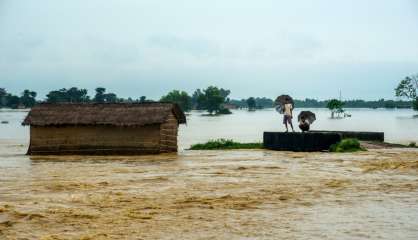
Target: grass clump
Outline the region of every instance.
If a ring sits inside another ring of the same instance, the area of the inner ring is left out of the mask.
[[[218,139],[216,140],[211,140],[205,143],[201,144],[195,144],[190,147],[190,150],[221,150],[240,149],[259,149],[263,148],[263,144],[261,143],[244,143],[234,142],[233,140],[229,139]]]
[[[356,139],[343,139],[343,140],[335,144],[331,145],[330,150],[330,152],[340,152],[338,153],[346,152],[350,152],[365,151],[366,149],[365,150],[362,146],[361,148],[360,142]]]

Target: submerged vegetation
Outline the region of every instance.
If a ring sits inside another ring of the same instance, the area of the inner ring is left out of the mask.
[[[405,97],[411,100],[413,109],[418,111],[418,74],[416,75],[408,76],[400,82],[398,86],[395,90],[395,93],[397,97]]]
[[[338,143],[331,145],[330,150],[330,152],[340,152],[338,153],[345,152],[350,152],[365,151],[366,149],[362,147],[361,146],[360,142],[356,139],[344,139]]]
[[[335,115],[336,113],[338,118],[342,117],[340,115],[344,113],[343,107],[344,105],[345,104],[341,101],[336,99],[332,99],[327,103],[327,107],[330,111],[331,109],[331,118],[335,118]]]
[[[240,149],[262,149],[264,144],[260,143],[244,143],[234,142],[233,140],[229,139],[218,139],[216,140],[211,140],[205,143],[201,144],[195,144],[190,147],[190,150],[221,150]]]

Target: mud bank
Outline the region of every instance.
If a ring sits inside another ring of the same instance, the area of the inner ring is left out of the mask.
[[[276,152],[260,150],[222,151],[185,151],[175,155],[132,157],[44,157],[30,158],[22,154],[27,146],[5,142],[1,146],[0,169],[0,239],[254,239],[418,239],[418,151],[411,149],[375,149],[365,152],[349,154]]]

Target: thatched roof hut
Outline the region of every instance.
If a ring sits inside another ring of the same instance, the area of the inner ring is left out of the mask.
[[[186,117],[178,105],[170,103],[151,102],[147,103],[138,103],[70,104],[42,104],[34,106],[22,124],[31,126],[31,133],[29,154],[137,154],[170,152],[177,151],[177,137],[178,125],[186,122]]]

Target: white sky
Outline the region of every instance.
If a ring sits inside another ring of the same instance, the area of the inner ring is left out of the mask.
[[[0,0],[0,86],[16,94],[27,88],[37,91],[43,96],[50,90],[75,86],[89,89],[92,96],[95,86],[102,86],[123,97],[144,95],[156,99],[170,90],[179,89],[188,91],[213,85],[231,89],[233,98],[256,96],[274,97],[287,92],[297,98],[316,98],[325,99],[337,96],[340,88],[345,99],[362,98],[367,99],[394,98],[394,90],[398,81],[408,75],[418,73],[418,0],[353,0],[347,1],[325,0],[304,0],[290,1],[268,0],[213,0],[209,1],[193,0],[59,0]]]

